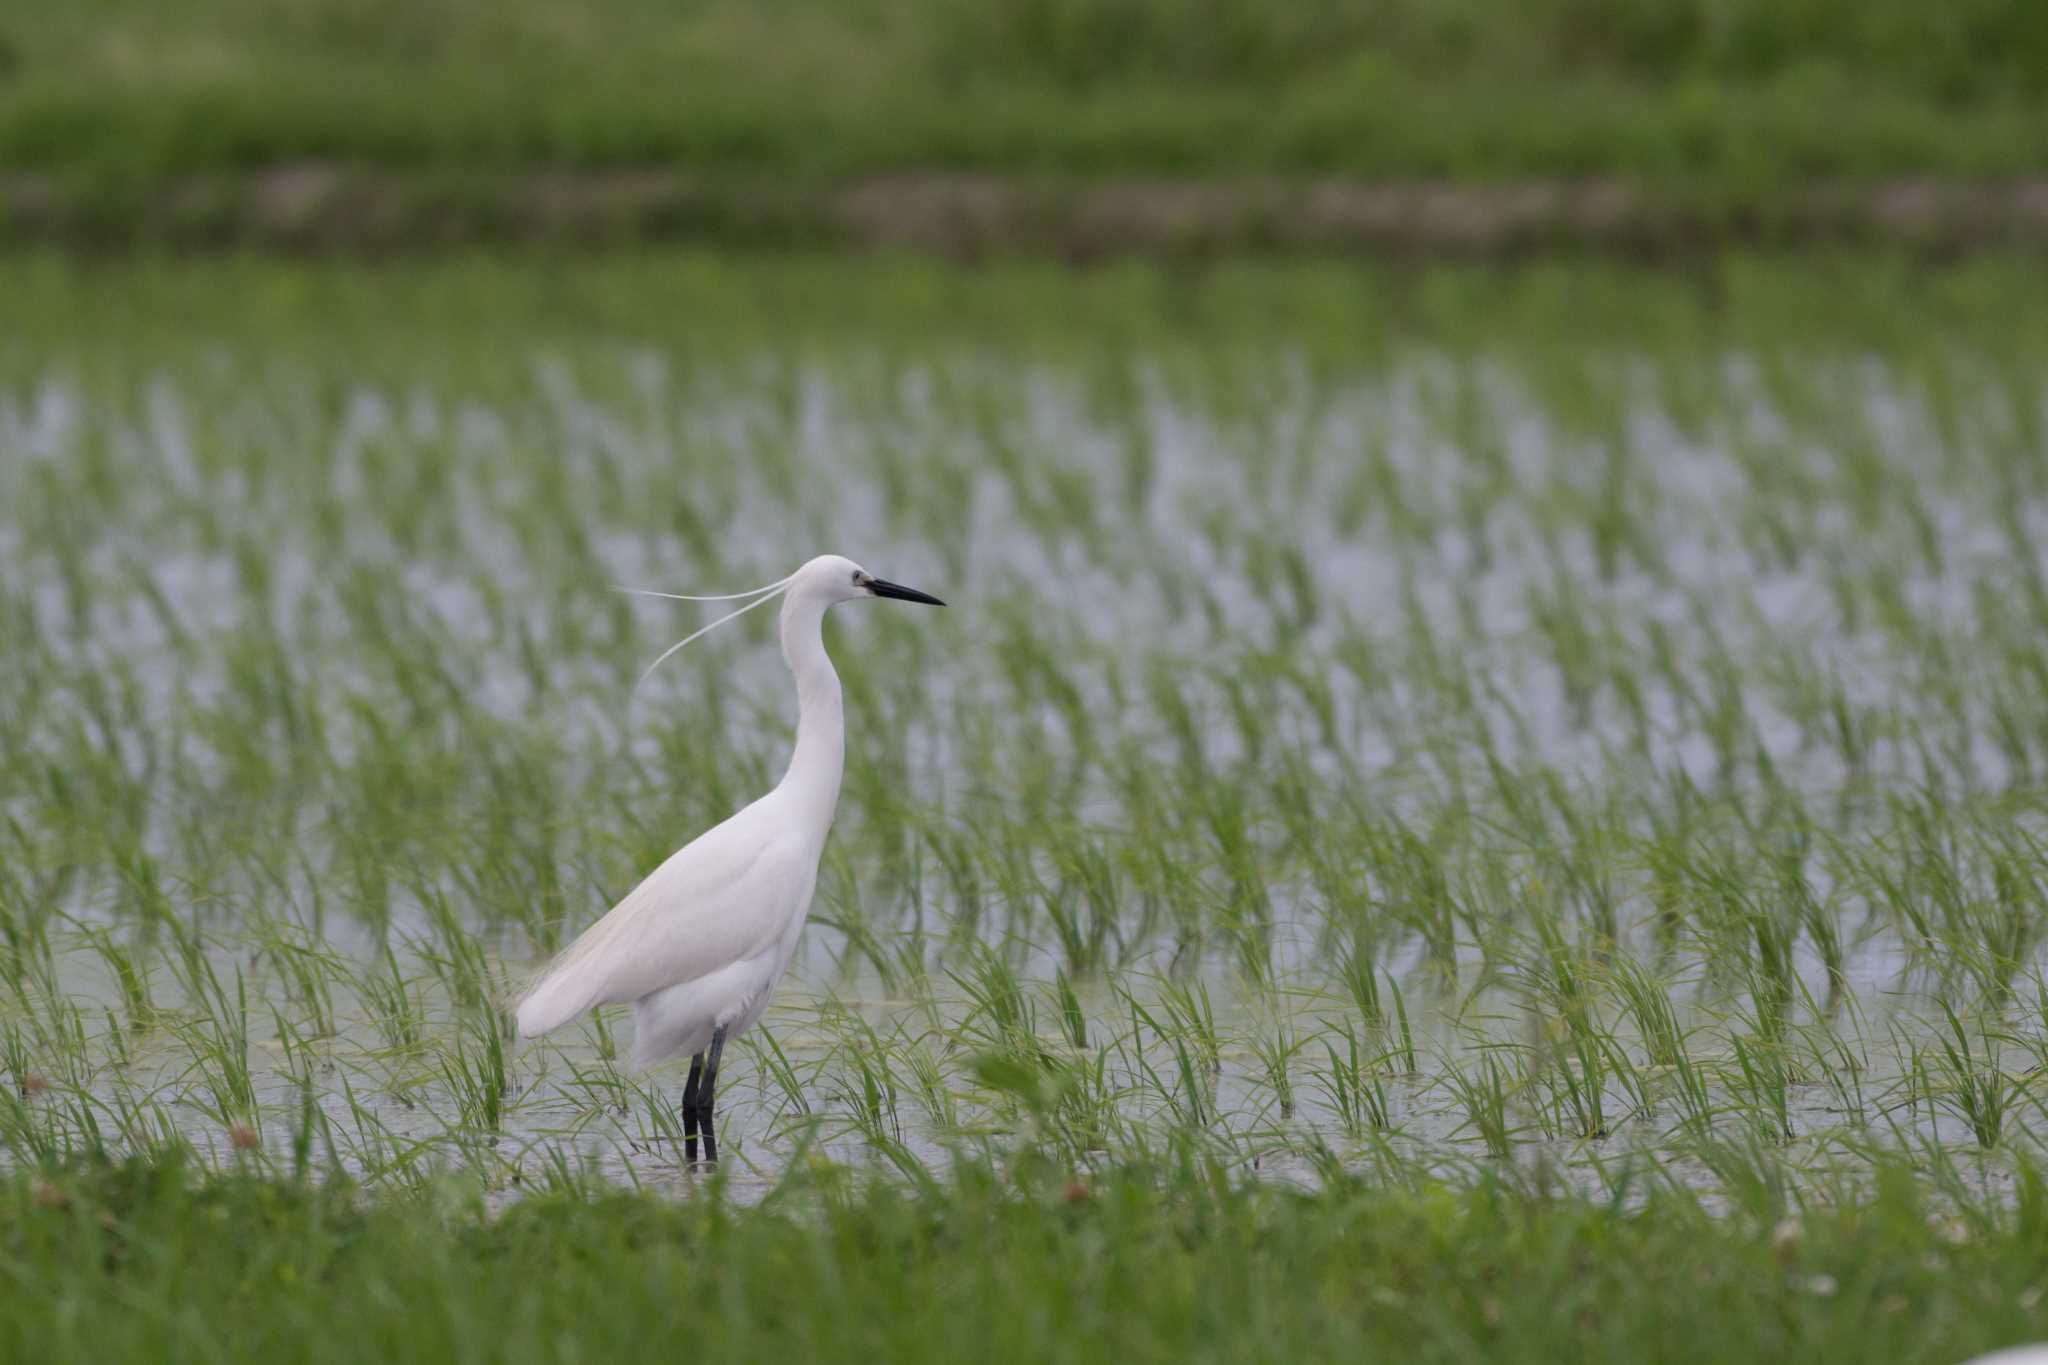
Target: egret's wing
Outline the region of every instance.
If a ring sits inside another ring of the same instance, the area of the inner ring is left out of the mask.
[[[749,808],[678,851],[565,950],[528,991],[518,1006],[517,1023],[522,1037],[546,1033],[591,1007],[634,1000],[656,990],[687,982],[766,950],[779,937],[816,871],[801,837],[746,818],[755,812]]]

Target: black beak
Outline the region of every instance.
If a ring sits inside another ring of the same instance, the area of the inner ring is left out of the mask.
[[[941,599],[918,590],[875,578],[869,578],[865,584],[875,597],[932,605],[946,605]]]

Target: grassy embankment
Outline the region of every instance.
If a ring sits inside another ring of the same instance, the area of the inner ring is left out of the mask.
[[[1315,1197],[1218,1181],[1199,1168],[1109,1175],[1087,1186],[966,1179],[946,1190],[910,1195],[885,1185],[796,1191],[772,1209],[736,1210],[713,1198],[543,1194],[494,1219],[458,1189],[433,1202],[362,1206],[343,1190],[228,1175],[193,1184],[176,1165],[79,1172],[0,1185],[0,1347],[19,1360],[537,1361],[635,1358],[655,1345],[700,1360],[1300,1361],[1304,1360],[1740,1362],[1810,1358],[1942,1363],[2043,1333],[2048,1212],[2038,1183],[2014,1207],[1957,1209],[1927,1195],[1900,1169],[1851,1202],[1709,1212],[1683,1192],[1657,1191],[1635,1206],[1492,1184],[1473,1189],[1381,1188],[1345,1181]]]
[[[1961,181],[2031,176],[2048,164],[2048,19],[2024,0],[1677,3],[1318,0],[1280,7],[1235,0],[1028,0],[994,7],[940,0],[666,6],[626,0],[576,5],[214,0],[0,5],[0,169],[13,177],[1,230],[78,242],[259,240],[396,244],[487,237],[918,240],[920,208],[900,193],[863,198],[851,190],[873,176],[969,172],[1036,189],[992,211],[1007,221],[987,239],[1027,245],[1144,235],[1165,246],[1193,215],[1232,245],[1280,244],[1313,209],[1237,195],[1205,210],[1167,199],[1079,201],[1074,196],[1101,180],[1569,181],[1593,176],[1641,187],[1642,200],[1567,202],[1520,231],[1653,237],[1825,227],[1882,231],[1870,208],[1810,195],[1816,184],[1921,175]],[[1446,240],[1512,208],[1488,199],[1475,211],[1393,207]],[[970,234],[975,200],[944,199],[948,232]]]

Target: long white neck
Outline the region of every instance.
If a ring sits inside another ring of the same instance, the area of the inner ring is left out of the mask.
[[[784,656],[794,676],[798,695],[798,721],[796,742],[789,766],[777,790],[793,797],[822,833],[831,823],[842,781],[844,754],[844,729],[841,684],[823,645],[822,624],[826,603],[793,593],[786,598],[780,614],[780,633]]]

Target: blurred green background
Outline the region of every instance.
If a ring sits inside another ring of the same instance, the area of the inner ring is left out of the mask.
[[[1616,176],[1707,201],[1752,203],[1823,178],[2028,176],[2048,163],[2048,6],[2028,0],[1304,0],[1278,5],[1245,0],[581,0],[77,0],[64,4],[0,0],[0,174],[34,181],[41,198],[15,186],[0,226],[57,218],[47,196],[98,202],[106,219],[184,178],[306,162],[453,177],[453,200],[504,173],[654,167],[804,190],[884,173],[969,171],[1038,178],[1315,176],[1476,181]],[[208,206],[188,188],[179,213],[204,218]]]

